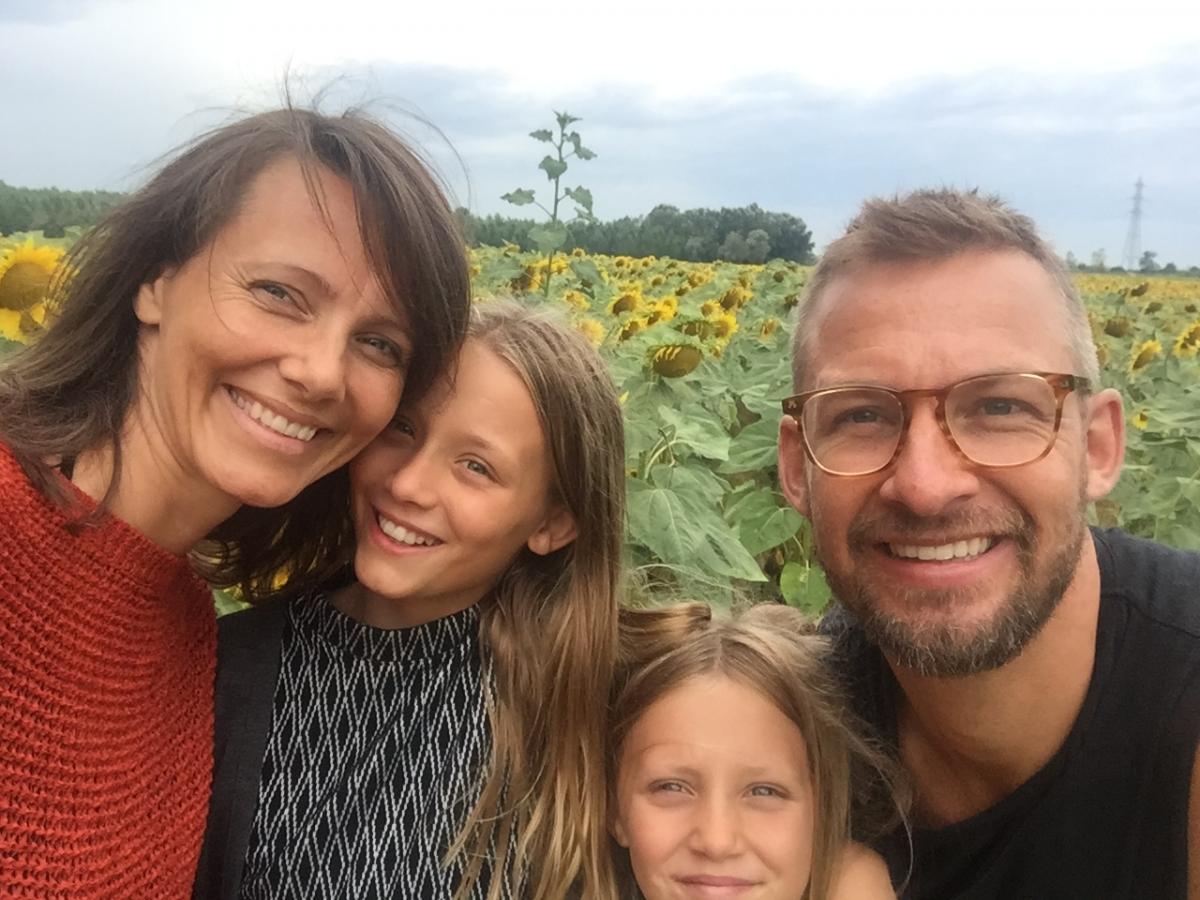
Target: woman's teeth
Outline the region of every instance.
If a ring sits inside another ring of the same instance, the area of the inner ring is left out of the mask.
[[[236,405],[256,421],[279,434],[306,442],[311,441],[319,429],[315,427],[303,425],[289,421],[284,417],[264,407],[258,401],[250,401],[231,389],[230,394]]]
[[[980,555],[992,547],[992,538],[973,538],[973,539],[933,546],[921,545],[906,545],[890,543],[887,545],[892,555],[903,558],[927,561],[934,560],[969,559]]]
[[[408,530],[377,513],[377,521],[383,533],[393,540],[411,546],[433,546],[442,542],[434,538],[424,536]]]

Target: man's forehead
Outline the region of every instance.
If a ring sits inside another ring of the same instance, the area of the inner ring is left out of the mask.
[[[938,372],[938,383],[987,372],[1055,370],[1071,361],[1067,303],[1054,279],[1038,262],[1020,251],[967,252],[944,260],[861,265],[830,280],[807,317],[805,386],[816,389],[832,383],[877,383],[900,387],[938,387],[931,385],[892,384],[885,372]]]

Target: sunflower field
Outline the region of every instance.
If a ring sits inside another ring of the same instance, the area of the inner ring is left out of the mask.
[[[828,601],[828,589],[814,560],[808,526],[779,493],[774,465],[780,399],[791,392],[788,360],[789,314],[804,289],[808,268],[783,261],[746,265],[560,253],[549,258],[509,246],[472,250],[472,274],[478,303],[499,295],[557,307],[604,355],[616,381],[625,413],[629,559],[646,591],[711,598],[777,596],[813,612]],[[1118,388],[1126,399],[1129,443],[1125,471],[1115,492],[1092,509],[1093,520],[1182,547],[1200,550],[1200,279],[1081,273],[1076,279],[1087,305],[1106,386]],[[35,234],[0,238],[0,355],[35,339],[54,317],[44,303],[47,286],[70,238],[50,242]]]

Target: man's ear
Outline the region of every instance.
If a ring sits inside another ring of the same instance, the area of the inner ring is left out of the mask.
[[[543,556],[550,554],[573,541],[577,535],[577,527],[574,517],[561,504],[554,504],[541,525],[527,540],[527,546],[533,553]]]
[[[808,460],[805,452],[798,422],[793,417],[784,415],[780,423],[778,449],[778,467],[780,484],[785,497],[802,515],[808,517],[810,511],[808,486],[806,472]]]
[[[1125,449],[1125,422],[1121,395],[1113,389],[1106,389],[1087,399],[1085,411],[1085,430],[1088,499],[1094,501],[1105,496],[1116,485],[1123,464]]]
[[[166,283],[174,276],[176,269],[171,268],[164,271],[153,279],[141,285],[135,298],[134,304],[135,314],[142,324],[156,326],[161,323]]]

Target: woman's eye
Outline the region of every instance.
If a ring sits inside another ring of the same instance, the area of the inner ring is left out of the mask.
[[[274,300],[293,306],[297,306],[297,303],[288,289],[277,283],[271,282],[258,282],[252,286],[254,290],[267,294]]]
[[[397,367],[403,367],[406,362],[401,348],[391,340],[378,336],[365,336],[359,339],[361,344],[369,349],[370,353],[382,361]]]

